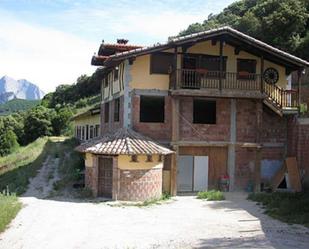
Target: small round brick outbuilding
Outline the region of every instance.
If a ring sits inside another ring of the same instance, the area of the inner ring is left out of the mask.
[[[162,194],[162,178],[163,160],[165,155],[173,153],[174,152],[160,145],[149,138],[142,135],[130,129],[122,128],[113,133],[109,133],[98,139],[82,144],[75,149],[85,154],[85,185],[93,191],[95,197],[101,196],[111,198],[114,200],[135,201],[142,201],[150,199],[159,198]]]

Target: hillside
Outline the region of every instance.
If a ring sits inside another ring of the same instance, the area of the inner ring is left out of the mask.
[[[215,15],[210,14],[204,22],[191,24],[188,28],[181,32],[179,35],[187,35],[192,33],[216,28],[227,25],[232,27],[253,37],[263,41],[285,51],[292,53],[309,61],[309,0],[242,0],[233,3],[227,7],[220,13]]]
[[[44,93],[39,87],[32,83],[24,79],[16,80],[8,76],[3,76],[0,80],[0,104],[16,98],[19,99],[33,100],[37,100],[42,99],[45,94]]]
[[[32,108],[40,103],[40,100],[30,100],[18,99],[14,99],[2,104],[0,104],[0,116],[7,115],[8,115],[14,112],[21,111],[25,111]]]

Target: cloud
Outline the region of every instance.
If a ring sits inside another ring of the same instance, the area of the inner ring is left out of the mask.
[[[97,50],[98,44],[84,40],[73,35],[49,28],[39,26],[29,25],[13,19],[9,16],[1,17],[0,24],[0,76],[5,74],[17,79],[24,78],[40,86],[42,90],[48,92],[54,90],[57,85],[64,83],[73,83],[77,77],[84,73],[92,73],[96,68],[90,66],[91,55]]]

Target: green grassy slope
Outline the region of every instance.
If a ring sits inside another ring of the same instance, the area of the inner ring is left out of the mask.
[[[30,109],[40,103],[40,100],[30,100],[18,99],[14,99],[2,104],[0,104],[0,116],[3,115],[8,115],[14,112],[18,111],[22,111]]]

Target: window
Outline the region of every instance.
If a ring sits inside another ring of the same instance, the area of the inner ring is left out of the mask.
[[[119,70],[117,66],[114,71],[114,81],[117,81],[119,76]]]
[[[162,162],[163,160],[162,161],[163,156],[162,155],[158,155],[158,162]]]
[[[147,162],[152,162],[153,161],[152,156],[153,155],[147,155],[146,163]]]
[[[131,162],[138,162],[138,156],[136,155],[132,155],[131,158]]]
[[[146,122],[163,123],[164,121],[164,107],[165,105],[164,96],[141,96],[140,99],[140,122]]]
[[[104,119],[105,123],[108,123],[109,121],[109,103],[105,103],[104,108]]]
[[[244,59],[237,59],[237,78],[240,79],[255,79],[256,67],[256,60]]]
[[[171,53],[165,53],[161,52],[163,53],[155,53],[151,55],[150,68],[150,73],[153,74],[169,74],[169,71],[173,64],[174,55]]]
[[[107,74],[103,80],[103,86],[104,88],[108,87],[108,76]]]
[[[100,133],[100,125],[96,125],[95,128],[95,137],[98,137]]]
[[[86,140],[90,139],[89,138],[89,125],[86,125]]]
[[[114,122],[119,122],[119,118],[120,114],[119,112],[120,108],[120,99],[118,98],[119,99],[115,99],[114,104]]]
[[[85,126],[83,126],[82,129],[82,134],[81,139],[84,140],[85,140]]]
[[[216,102],[214,101],[199,99],[195,99],[193,102],[193,123],[200,124],[216,124]]]
[[[94,128],[91,124],[90,129],[90,139],[94,138]]]

